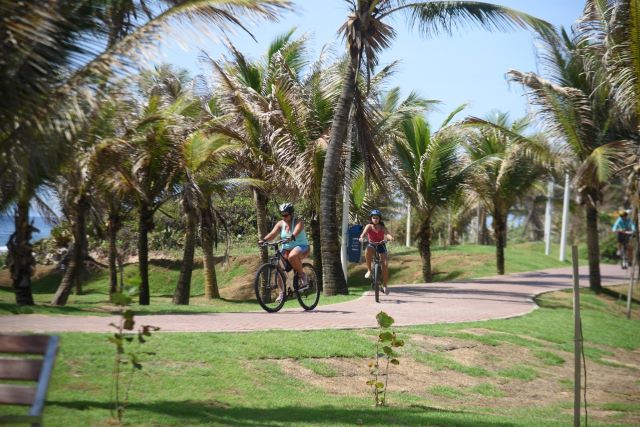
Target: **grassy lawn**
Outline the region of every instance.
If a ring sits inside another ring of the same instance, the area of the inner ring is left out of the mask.
[[[539,297],[541,308],[524,317],[482,322],[417,326],[395,329],[407,344],[401,349],[400,365],[390,368],[388,406],[376,409],[366,382],[369,378],[368,364],[373,358],[375,330],[301,331],[238,333],[155,333],[141,348],[143,369],[135,374],[125,415],[126,425],[147,426],[231,425],[238,426],[341,426],[364,425],[389,426],[564,426],[572,424],[572,403],[573,355],[571,293],[556,292]],[[582,291],[585,348],[588,373],[587,392],[590,426],[636,425],[640,423],[640,312],[637,308],[631,321],[623,317],[624,305],[611,296],[595,295],[586,289]],[[115,354],[106,334],[64,334],[45,411],[45,425],[66,427],[116,425],[110,414],[111,373]],[[0,407],[0,415],[16,408]]]
[[[192,277],[190,306],[175,306],[170,302],[179,276],[180,262],[163,259],[151,260],[149,276],[152,297],[150,306],[133,305],[136,312],[160,314],[177,313],[230,312],[260,311],[253,293],[252,283],[257,264],[257,255],[234,255],[228,265],[218,264],[217,274],[222,300],[208,300],[204,299],[204,281],[202,265],[196,266]],[[17,313],[68,314],[107,314],[115,308],[108,302],[108,272],[104,271],[94,274],[83,286],[83,295],[70,295],[67,307],[54,307],[49,305],[60,281],[62,275],[42,266],[32,284],[36,307],[16,307],[7,270],[0,270],[0,315]],[[480,277],[495,275],[495,248],[491,246],[461,245],[447,248],[434,248],[433,255],[434,281],[440,281]],[[568,262],[557,261],[557,248],[553,248],[552,256],[545,256],[543,243],[510,244],[506,249],[506,272],[521,272],[556,267],[569,266]],[[422,283],[421,257],[415,248],[408,248],[396,243],[390,246],[390,284]],[[369,280],[364,278],[366,267],[364,263],[350,265],[349,271],[349,294],[331,297],[321,296],[320,305],[334,304],[360,297],[370,286]],[[139,280],[136,263],[125,266],[123,277],[126,286],[138,286]],[[291,306],[296,306],[298,302],[294,300],[286,303]]]

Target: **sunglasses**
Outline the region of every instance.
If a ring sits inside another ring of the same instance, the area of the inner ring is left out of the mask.
[[[290,216],[290,214],[286,212],[281,212],[281,216],[285,217]]]

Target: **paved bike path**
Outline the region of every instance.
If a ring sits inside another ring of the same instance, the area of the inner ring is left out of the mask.
[[[166,332],[231,332],[279,329],[296,330],[341,329],[376,327],[375,315],[382,310],[394,318],[397,326],[475,321],[518,316],[528,313],[537,307],[532,298],[541,293],[571,287],[573,282],[571,268],[556,268],[532,272],[511,274],[464,281],[440,282],[429,284],[395,285],[390,287],[390,295],[381,295],[380,304],[375,303],[373,293],[369,292],[357,300],[319,307],[313,311],[307,312],[300,308],[285,309],[277,313],[256,312],[165,315],[137,315],[137,323],[157,326]],[[0,316],[0,332],[6,333],[27,332],[111,332],[110,323],[117,321],[117,317],[24,314],[20,315]],[[610,285],[628,281],[627,270],[622,270],[616,265],[601,265],[602,285]],[[580,269],[580,286],[588,286],[588,272],[586,266]]]

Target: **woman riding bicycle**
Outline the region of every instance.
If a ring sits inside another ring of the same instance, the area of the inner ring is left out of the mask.
[[[302,261],[309,253],[309,243],[304,228],[304,222],[294,217],[294,205],[290,203],[285,203],[278,206],[282,219],[276,223],[272,231],[265,236],[258,242],[269,241],[279,235],[281,239],[291,239],[283,245],[283,254],[297,273],[300,279],[299,290],[303,290],[308,286],[307,282],[307,278],[303,270]],[[285,290],[281,288],[281,293]],[[281,299],[282,293],[279,297]]]
[[[612,227],[612,231],[617,233],[618,255],[622,256],[626,248],[626,259],[630,261],[632,254],[632,247],[628,244],[631,235],[635,230],[635,225],[629,215],[629,210],[619,210],[619,216]],[[622,268],[627,268],[624,264]]]
[[[371,265],[375,250],[379,252],[382,267],[383,285],[384,293],[388,295],[389,291],[387,286],[388,278],[388,261],[386,244],[374,245],[385,240],[392,242],[393,238],[388,232],[382,220],[382,213],[377,209],[370,211],[370,223],[366,225],[360,237],[360,242],[364,241],[365,234],[368,241],[365,256],[367,267],[367,272],[364,278],[369,278],[371,274]]]

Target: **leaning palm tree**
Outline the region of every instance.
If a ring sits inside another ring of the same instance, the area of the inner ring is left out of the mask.
[[[0,91],[3,95],[0,101],[0,182],[20,182],[21,191],[8,191],[7,185],[1,187],[0,210],[4,211],[14,201],[18,201],[20,217],[28,217],[28,203],[42,183],[54,177],[66,153],[69,142],[99,103],[95,101],[116,70],[127,73],[144,58],[150,47],[155,47],[158,36],[166,32],[171,22],[177,19],[200,20],[220,28],[240,27],[246,30],[247,26],[240,17],[275,19],[282,8],[288,7],[289,0],[250,0],[241,2],[218,0],[158,0],[151,2],[140,0],[101,0],[80,4],[71,0],[46,0],[16,5],[14,1],[0,0],[0,31],[9,42],[0,46]],[[29,288],[31,270],[28,221],[16,218],[16,233],[9,247],[12,266],[16,268],[13,280],[17,289]],[[16,294],[21,304],[30,299],[21,297],[22,291]]]
[[[463,146],[468,160],[473,166],[469,183],[473,188],[477,197],[491,214],[496,248],[496,264],[498,274],[505,274],[504,249],[507,243],[507,218],[510,210],[519,198],[523,195],[541,178],[547,173],[551,160],[550,151],[546,142],[540,135],[527,136],[525,133],[531,123],[530,118],[526,117],[511,123],[507,113],[498,113],[485,119],[469,118],[464,121],[475,130],[469,133]]]
[[[602,191],[615,170],[615,163],[627,145],[624,140],[624,133],[612,95],[610,82],[606,80],[606,73],[597,57],[598,51],[593,49],[588,40],[582,40],[576,36],[571,37],[563,30],[560,34],[544,37],[545,54],[540,58],[550,77],[546,79],[534,73],[525,73],[513,70],[508,73],[510,79],[523,85],[532,104],[538,107],[542,123],[552,138],[563,147],[561,158],[566,160],[565,170],[573,174],[573,182],[577,192],[578,201],[585,206],[590,288],[596,291],[601,290],[598,226],[598,207],[602,199]]]
[[[550,25],[529,15],[504,7],[486,3],[459,1],[455,2],[439,1],[411,2],[404,0],[349,0],[351,12],[340,30],[344,34],[349,61],[343,80],[342,92],[336,107],[324,167],[321,189],[321,210],[323,273],[326,294],[347,293],[346,282],[341,273],[338,238],[339,233],[336,212],[336,203],[337,197],[335,179],[338,174],[343,148],[348,126],[348,120],[356,91],[356,78],[361,71],[367,74],[376,67],[378,55],[381,51],[389,47],[395,34],[393,27],[386,22],[395,16],[405,14],[411,27],[416,27],[423,35],[434,35],[442,32],[452,33],[453,29],[464,24],[476,24],[483,28],[497,30],[504,30],[515,27],[525,28],[529,27],[541,32],[549,31]],[[376,176],[376,169],[374,165],[368,169]],[[374,148],[369,152],[376,153]]]
[[[431,253],[432,221],[440,209],[445,208],[455,198],[455,194],[460,191],[468,171],[459,155],[459,135],[451,129],[444,129],[436,133],[432,132],[426,120],[420,116],[415,116],[402,122],[402,138],[395,141],[393,151],[394,165],[391,169],[394,177],[400,188],[418,214],[420,224],[418,233],[419,249],[422,260],[422,273],[424,282],[432,282]]]

